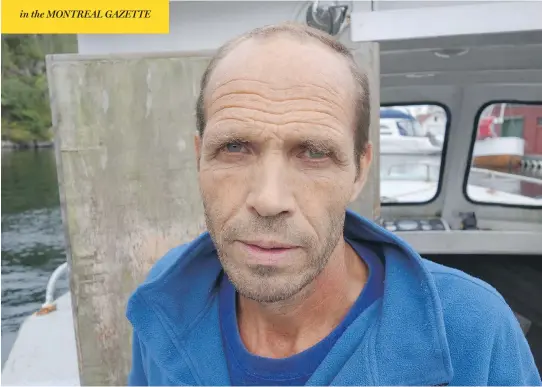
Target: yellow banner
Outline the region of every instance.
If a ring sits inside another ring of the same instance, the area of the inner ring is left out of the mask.
[[[156,34],[169,33],[169,0],[28,0],[2,0],[2,33],[15,34],[107,34]]]

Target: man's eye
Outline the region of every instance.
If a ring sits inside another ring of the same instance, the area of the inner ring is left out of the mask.
[[[323,151],[313,150],[308,149],[305,153],[306,156],[311,159],[319,159],[324,158],[327,156],[327,152]]]
[[[228,152],[237,153],[242,151],[243,149],[243,144],[237,142],[234,142],[226,144],[225,148]]]

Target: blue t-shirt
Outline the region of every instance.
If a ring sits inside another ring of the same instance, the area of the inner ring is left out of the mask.
[[[304,385],[348,326],[369,306],[383,294],[384,265],[379,256],[369,247],[347,240],[347,241],[368,266],[369,274],[367,283],[360,295],[341,323],[325,338],[307,350],[287,358],[277,359],[261,357],[251,354],[245,347],[241,339],[238,328],[236,308],[237,298],[236,290],[225,274],[220,286],[219,299],[219,316],[223,343],[232,386],[283,386]]]

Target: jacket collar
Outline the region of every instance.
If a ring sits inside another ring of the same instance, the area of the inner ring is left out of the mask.
[[[325,367],[320,367],[309,381],[310,385],[327,384],[339,385],[366,384],[393,385],[445,385],[451,380],[453,373],[440,301],[434,281],[417,253],[397,236],[347,209],[345,224],[345,237],[355,240],[380,244],[385,260],[385,286],[383,298],[371,306],[350,326],[324,360]],[[171,257],[167,268],[141,285],[129,300],[127,316],[147,350],[172,383],[179,385],[230,385],[219,327],[217,290],[222,268],[216,254],[216,250],[208,233],[204,233],[187,245],[181,254]]]

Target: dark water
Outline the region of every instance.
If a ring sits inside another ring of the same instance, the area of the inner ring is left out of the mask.
[[[54,152],[50,150],[28,151],[10,151],[2,150],[2,190],[1,252],[2,327],[2,367],[6,360],[20,325],[27,316],[39,309],[44,300],[47,281],[54,270],[66,260],[64,239],[59,204],[58,190]],[[68,290],[68,281],[63,277],[58,283],[56,296],[60,295]]]

